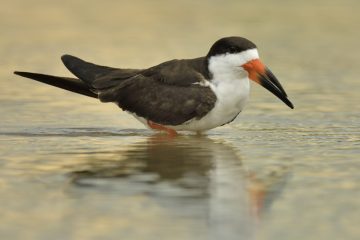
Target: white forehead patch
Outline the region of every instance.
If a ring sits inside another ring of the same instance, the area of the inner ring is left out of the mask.
[[[221,68],[234,67],[239,67],[243,65],[252,60],[259,59],[259,55],[257,49],[255,48],[256,49],[251,49],[238,53],[230,53],[218,55],[210,57],[209,62],[209,71],[214,72],[213,70]]]

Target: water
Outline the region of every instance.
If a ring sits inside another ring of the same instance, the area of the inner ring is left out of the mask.
[[[59,1],[3,1],[0,11],[0,25],[3,34],[0,40],[0,89],[0,142],[0,239],[359,239],[360,231],[357,225],[360,219],[360,134],[359,55],[357,51],[360,33],[356,30],[360,19],[356,11],[360,6],[358,1],[302,1],[298,2],[268,1],[253,1],[245,3],[238,1],[135,1],[131,3],[111,0],[97,3],[85,1]],[[174,139],[149,131],[115,106],[53,88],[11,75],[13,70],[28,70],[70,76],[59,60],[61,54],[68,53],[106,65],[129,67],[147,67],[172,58],[190,58],[206,54],[209,47],[216,39],[231,35],[245,36],[257,43],[262,58],[283,84],[295,106],[295,110],[291,110],[261,87],[253,84],[251,99],[248,106],[232,124],[209,131],[206,136],[183,135]]]

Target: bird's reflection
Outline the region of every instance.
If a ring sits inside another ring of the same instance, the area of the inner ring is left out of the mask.
[[[108,152],[104,151],[92,152],[87,155],[87,160],[86,165],[77,166],[82,170],[76,170],[71,172],[72,182],[81,186],[90,185],[88,179],[119,178],[129,179],[133,181],[142,181],[151,184],[158,184],[163,182],[167,182],[182,188],[185,192],[186,189],[197,189],[201,193],[207,195],[209,191],[210,182],[215,166],[219,164],[218,161],[224,161],[221,165],[228,164],[229,169],[234,168],[241,169],[241,162],[239,157],[232,147],[226,144],[201,136],[182,136],[175,138],[170,138],[160,135],[156,135],[148,138],[144,141],[136,142],[117,151]],[[237,177],[241,178],[241,174]]]
[[[212,236],[216,239],[223,237],[227,239],[250,239],[260,215],[265,205],[263,201],[273,202],[273,199],[266,198],[267,189],[272,187],[257,178],[255,173],[250,174],[243,168],[239,154],[234,148],[222,141],[202,136],[181,136],[174,138],[168,138],[159,134],[122,147],[116,151],[100,151],[88,153],[86,157],[86,163],[76,167],[71,173],[71,182],[77,186],[95,186],[99,179],[106,179],[115,180],[117,186],[125,186],[119,192],[123,194],[131,189],[132,193],[140,194],[144,193],[155,198],[160,196],[173,197],[169,208],[178,208],[184,210],[192,205],[200,207],[194,212],[199,211],[208,224]],[[174,206],[177,199],[194,199],[189,205]],[[240,232],[243,238],[237,238]]]

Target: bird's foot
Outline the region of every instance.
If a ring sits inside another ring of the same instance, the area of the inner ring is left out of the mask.
[[[178,134],[174,129],[168,128],[162,125],[158,124],[155,123],[149,120],[148,119],[147,123],[150,128],[153,129],[161,131],[165,131],[167,132],[169,136],[174,137],[178,135]]]

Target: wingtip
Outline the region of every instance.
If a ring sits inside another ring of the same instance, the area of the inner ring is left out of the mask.
[[[77,63],[81,62],[85,62],[83,60],[79,58],[69,54],[65,54],[61,56],[61,59],[64,65],[71,71],[72,71],[73,66]]]
[[[61,59],[65,58],[72,55],[68,54],[63,54],[61,57]]]
[[[74,56],[67,54],[65,54],[61,56],[61,59],[63,63],[67,62],[70,58],[74,58]]]
[[[26,74],[26,72],[18,71],[14,71],[13,74],[17,75],[22,76]]]
[[[43,74],[33,73],[31,72],[17,71],[12,72],[16,75],[27,78],[34,79],[34,77],[36,77],[40,75],[44,75]]]

